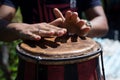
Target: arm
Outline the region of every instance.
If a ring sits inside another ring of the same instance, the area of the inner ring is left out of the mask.
[[[1,5],[0,8],[0,40],[4,40],[5,41],[10,40],[14,38],[15,39],[16,39],[18,38],[14,36],[16,35],[12,33],[10,29],[9,31],[9,28],[7,26],[11,21],[14,16],[16,11],[15,8],[4,5]]]
[[[92,26],[92,28],[89,27],[91,26],[86,25],[86,23],[87,21],[83,19],[81,19],[78,17],[78,13],[77,12],[67,11],[65,15],[65,18],[60,11],[56,8],[54,9],[54,13],[58,15],[56,15],[57,18],[60,17],[63,19],[63,25],[60,26],[67,28],[68,32],[78,34],[79,36],[83,36],[96,37],[101,37],[105,35],[107,33],[108,29],[107,21],[105,15],[101,6],[96,6],[98,7],[90,8],[89,9],[85,11],[86,16],[90,22]]]
[[[9,6],[3,5],[1,5],[0,8],[0,40],[3,41],[11,41],[19,39],[24,39],[22,40],[26,39],[35,40],[40,40],[42,36],[43,37],[57,36],[61,36],[66,33],[66,29],[59,28],[57,27],[61,21],[61,19],[59,18],[50,23],[42,23],[34,24],[18,23],[12,23],[11,21],[14,16],[16,11],[15,8]]]
[[[90,8],[87,10],[85,12],[87,18],[91,23],[92,27],[88,34],[89,37],[101,37],[105,35],[105,33],[106,35],[108,31],[108,27],[107,20],[102,7],[100,6],[96,6],[98,7]]]

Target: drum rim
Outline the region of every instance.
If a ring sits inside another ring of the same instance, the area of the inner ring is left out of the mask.
[[[78,56],[74,56],[67,58],[43,58],[37,55],[28,54],[28,53],[23,50],[20,49],[19,45],[16,46],[16,50],[18,54],[19,53],[18,55],[23,56],[28,58],[33,59],[37,61],[63,61],[74,60],[81,59],[88,58],[92,56],[98,55],[98,54],[102,53],[102,49],[100,44],[99,43],[100,46],[97,51],[91,52],[85,55]]]

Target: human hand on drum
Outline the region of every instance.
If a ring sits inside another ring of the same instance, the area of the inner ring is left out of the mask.
[[[64,36],[62,35],[66,34],[67,30],[69,33],[74,33],[80,36],[84,36],[85,35],[89,32],[90,29],[91,28],[85,25],[86,24],[85,20],[80,19],[78,16],[77,12],[75,12],[67,11],[65,14],[65,18],[62,14],[56,7],[54,10],[54,12],[56,16],[58,18],[53,21],[49,23],[38,23],[34,24],[18,23],[11,23],[7,25],[7,27],[10,31],[11,29],[11,33],[9,33],[14,35],[11,37],[12,36],[8,36],[10,40],[11,39],[12,41],[12,39],[16,40],[14,39],[31,40],[40,40],[42,36],[43,37],[47,37],[58,36]],[[15,38],[11,38],[13,37]],[[58,27],[59,26],[61,27]]]
[[[49,24],[50,23],[41,23],[33,24],[19,23],[13,23],[8,25],[9,28],[13,30],[11,31],[14,31],[14,34],[18,35],[17,36],[17,38],[19,38],[23,40],[40,40],[42,36],[43,37],[47,37],[56,36],[60,36],[64,35],[67,31],[66,29],[57,27],[57,26],[61,21],[61,19],[59,18],[53,21],[53,22]],[[53,24],[55,25],[52,25]]]
[[[90,29],[90,26],[87,26],[86,23],[88,21],[79,18],[78,15],[78,13],[77,12],[67,11],[65,14],[65,18],[59,9],[55,8],[54,11],[54,15],[55,13],[56,18],[62,18],[63,23],[60,27],[66,28],[69,33],[76,34],[80,36],[86,36]]]

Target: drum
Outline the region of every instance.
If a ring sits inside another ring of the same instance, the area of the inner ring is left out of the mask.
[[[19,64],[18,69],[17,80],[101,80],[101,73],[99,59],[100,54],[101,56],[102,50],[99,44],[90,38],[86,37],[70,36],[64,36],[62,37],[43,38],[39,41],[24,41],[19,44],[16,48],[19,58]]]

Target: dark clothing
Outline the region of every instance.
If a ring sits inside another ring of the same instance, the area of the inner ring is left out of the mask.
[[[119,25],[120,27],[119,21],[120,23],[120,0],[107,0],[106,5],[105,3],[106,7],[106,12],[109,23],[113,26],[115,26],[112,28],[116,29],[120,29]]]
[[[53,14],[53,8],[55,8],[55,7],[60,9],[63,13],[64,14],[67,10],[71,10],[76,11],[80,14],[79,17],[81,14],[81,12],[86,10],[87,9],[101,4],[100,0],[28,0],[30,1],[26,0],[3,0],[3,4],[5,4],[13,7],[18,8],[18,6],[20,6],[23,18],[23,22],[28,23],[32,23],[45,22],[49,22],[55,19],[54,15]]]
[[[112,15],[117,16],[120,14],[120,0],[104,0],[106,1],[105,5],[106,5],[107,14],[111,14],[109,15],[114,16]]]
[[[109,32],[108,33],[105,37],[106,38],[115,39],[119,39],[120,41],[120,0],[102,0],[106,3],[104,4],[105,6],[105,10],[108,21],[109,28]]]

